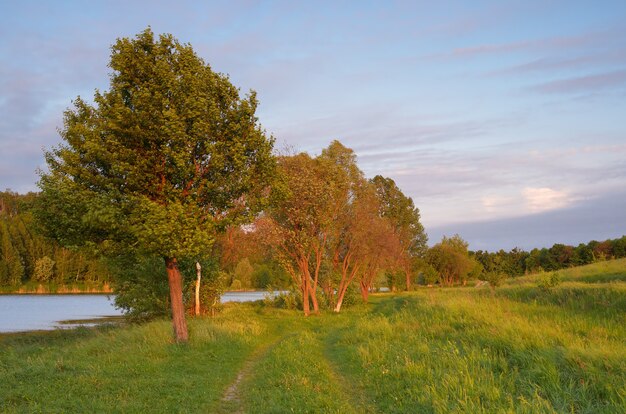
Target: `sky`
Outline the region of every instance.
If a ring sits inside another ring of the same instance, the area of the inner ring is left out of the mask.
[[[396,1],[129,1],[0,1],[0,188],[20,192],[37,191],[37,169],[46,169],[42,151],[59,145],[64,112],[77,96],[90,100],[96,89],[108,90],[110,46],[120,37],[132,37],[150,26],[155,33],[169,33],[195,50],[216,72],[224,73],[245,93],[253,88],[258,94],[260,124],[276,138],[276,146],[317,154],[335,138],[356,152],[359,165],[368,178],[380,174],[394,179],[405,194],[413,198],[432,244],[445,235],[460,234],[474,250],[548,247],[555,243],[575,244],[626,235],[626,1]]]

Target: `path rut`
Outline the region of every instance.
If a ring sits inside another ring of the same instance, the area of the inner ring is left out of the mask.
[[[241,398],[241,386],[245,381],[249,379],[254,370],[254,366],[258,363],[276,347],[283,341],[292,335],[291,334],[282,336],[256,349],[248,358],[238,373],[234,381],[227,387],[221,400],[221,403],[217,411],[219,413],[231,413],[240,414],[244,413]]]

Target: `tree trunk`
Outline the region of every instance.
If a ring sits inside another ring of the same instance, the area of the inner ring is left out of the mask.
[[[309,316],[310,314],[309,300],[309,296],[308,287],[305,286],[302,290],[302,291],[303,311],[305,316]]]
[[[406,290],[409,291],[411,290],[411,275],[410,270],[406,269],[405,268],[406,286]]]
[[[366,283],[362,282],[360,284],[360,288],[363,301],[366,303],[368,302],[369,291],[369,287]]]
[[[200,294],[201,272],[201,266],[199,262],[196,262],[197,276],[196,284],[195,289],[195,314],[196,316],[200,314]]]
[[[165,258],[168,277],[171,303],[173,328],[175,337],[177,342],[188,342],[188,332],[185,317],[185,312],[182,293],[182,279],[176,258]]]
[[[335,314],[336,313],[339,313],[341,309],[342,304],[344,296],[343,293],[338,299],[337,303],[334,309]]]
[[[309,292],[311,297],[311,301],[313,308],[313,312],[316,314],[320,313],[319,312],[319,306],[316,295],[316,291],[313,286],[310,286]]]

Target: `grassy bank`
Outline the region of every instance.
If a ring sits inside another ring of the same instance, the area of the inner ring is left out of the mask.
[[[491,296],[487,288],[427,289],[404,295],[375,295],[370,304],[348,309],[340,315],[328,314],[305,319],[295,312],[266,308],[257,304],[229,304],[217,318],[190,320],[190,344],[181,346],[171,343],[171,326],[166,320],[135,326],[0,337],[0,412],[320,412],[324,413],[403,412],[445,413],[449,412],[606,413],[626,412],[626,260],[561,271],[563,283],[545,292],[536,287],[541,275],[511,281]]]
[[[29,282],[19,286],[0,286],[0,294],[69,294],[92,293],[99,293],[108,294],[113,293],[112,287],[107,283],[93,282],[95,283],[84,282],[80,282],[68,284],[46,283]]]

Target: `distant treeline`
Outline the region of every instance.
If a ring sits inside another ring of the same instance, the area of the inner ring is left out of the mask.
[[[37,198],[37,194],[31,193],[20,195],[10,191],[0,192],[0,286],[19,286],[32,282],[66,284],[85,283],[83,282],[108,283],[110,276],[107,267],[102,261],[81,252],[62,247],[55,241],[45,238],[38,232],[31,213]]]
[[[516,248],[508,252],[501,250],[497,252],[482,251],[470,252],[470,256],[479,261],[487,272],[500,272],[511,276],[515,276],[542,271],[551,271],[588,264],[600,261],[626,257],[626,235],[620,238],[598,241],[593,240],[586,244],[582,243],[575,247],[563,244],[554,244],[551,248],[533,249],[529,252]]]
[[[56,241],[42,236],[38,230],[32,214],[38,196],[35,192],[22,195],[10,191],[0,192],[0,286],[20,286],[31,282],[65,284],[86,283],[109,283],[112,278],[111,271],[103,261],[82,251],[61,247]],[[484,272],[518,276],[543,270],[550,271],[606,260],[626,257],[626,236],[616,239],[594,241],[576,246],[555,243],[551,248],[534,249],[529,252],[517,248],[507,251],[490,252],[486,251],[469,251],[469,256],[481,264]],[[256,246],[250,246],[242,239],[237,239],[236,249],[221,248],[223,256],[231,250],[238,252],[231,260],[222,260],[221,267],[231,277],[225,287],[236,288],[264,288],[269,285],[285,288],[287,281],[283,270],[267,257],[255,257],[247,250],[254,250]],[[242,256],[250,256],[254,261]],[[396,285],[388,280],[388,284]],[[223,239],[229,240],[232,236]]]

